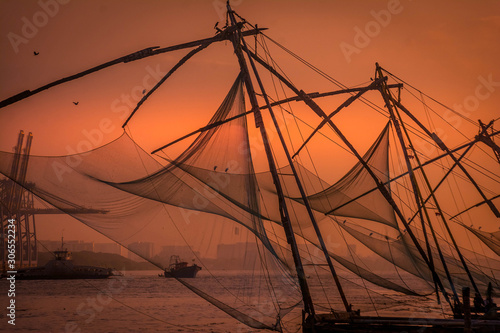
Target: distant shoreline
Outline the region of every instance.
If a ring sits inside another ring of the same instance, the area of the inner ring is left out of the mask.
[[[133,270],[156,270],[161,271],[159,268],[148,262],[137,262],[117,254],[99,252],[95,253],[90,251],[75,251],[71,252],[74,263],[78,265],[84,265],[97,266],[114,269],[119,271],[126,270],[128,271]],[[50,260],[54,259],[54,255],[50,252],[40,252],[38,255],[38,266],[43,266]]]

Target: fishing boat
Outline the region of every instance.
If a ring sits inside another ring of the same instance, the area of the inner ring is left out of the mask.
[[[165,269],[163,276],[166,278],[195,278],[197,274],[202,268],[194,263],[190,267],[187,262],[181,260],[179,256],[173,254],[170,259],[170,263],[169,267]]]
[[[343,85],[268,36],[265,29],[254,25],[235,12],[228,2],[225,26],[215,26],[215,36],[171,46],[146,48],[38,88],[24,91],[0,102],[2,108],[71,81],[115,65],[143,61],[164,53],[189,49],[151,89],[145,90],[137,105],[124,118],[122,136],[87,152],[64,156],[31,156],[25,178],[13,180],[49,203],[117,242],[158,238],[185,244],[193,251],[214,251],[221,245],[244,243],[247,250],[240,257],[241,269],[253,269],[252,274],[238,274],[230,278],[211,273],[207,278],[186,280],[173,276],[183,285],[243,324],[254,329],[313,332],[499,332],[500,326],[495,298],[500,284],[500,235],[498,229],[500,186],[500,154],[494,120],[483,123],[465,119],[476,128],[477,136],[464,138],[456,130],[456,122],[467,117],[447,107],[377,63],[366,84],[352,88]],[[235,67],[233,81],[212,117],[202,126],[176,138],[167,138],[153,150],[143,149],[129,127],[160,92],[163,83],[175,80],[193,57],[215,44],[224,46],[234,58]],[[291,81],[271,54],[271,48],[293,57],[336,87],[333,91],[308,92]],[[0,172],[7,176],[15,154],[0,151]],[[371,124],[349,134],[341,124],[349,120],[357,125],[364,120]],[[76,204],[106,213],[89,215],[70,212]],[[160,259],[137,253],[162,269],[168,265]],[[349,110],[350,117],[341,118]]]
[[[75,265],[72,260],[71,253],[63,248],[63,242],[62,240],[61,250],[53,251],[54,259],[50,260],[43,266],[31,267],[18,269],[15,274],[15,278],[21,280],[48,280],[71,279],[104,279],[113,275],[113,271],[111,269],[95,266]]]

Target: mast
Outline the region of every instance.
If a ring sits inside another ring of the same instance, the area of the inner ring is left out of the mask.
[[[500,213],[493,202],[489,199],[486,196],[477,183],[463,165],[459,162],[457,158],[450,150],[446,145],[436,133],[432,133],[415,117],[411,113],[407,108],[402,105],[399,101],[392,99],[393,103],[397,106],[421,128],[438,146],[442,150],[446,152],[447,154],[462,171],[476,189],[485,202],[496,217],[500,219]]]
[[[490,147],[493,151],[499,163],[500,163],[500,147],[494,142],[492,138],[495,134],[489,134],[487,130],[488,130],[488,128],[493,126],[494,119],[487,124],[483,124],[481,120],[477,121],[479,122],[480,129],[479,134],[475,137],[480,141],[481,141]]]
[[[241,70],[244,74],[245,84],[247,90],[254,114],[256,126],[260,130],[274,184],[276,188],[279,200],[279,207],[281,219],[286,235],[287,241],[290,245],[304,304],[304,312],[311,316],[315,316],[314,308],[303,266],[291,223],[282,188],[273,155],[270,146],[266,130],[262,118],[248,68],[244,57],[242,51],[240,42],[242,39],[241,27],[242,23],[237,23],[233,12],[228,1],[227,6],[227,13],[230,18],[232,27],[236,27],[231,37],[235,53],[239,62]]]
[[[377,187],[380,192],[391,206],[403,225],[404,225],[409,235],[417,250],[427,266],[429,267],[434,280],[436,282],[450,306],[453,309],[447,293],[437,274],[434,269],[431,269],[431,265],[425,252],[422,248],[418,240],[409,227],[404,216],[384,184],[380,181],[371,168],[351,143],[334,123],[329,119],[326,121],[342,141],[354,155],[373,179],[376,183]],[[277,75],[277,71],[271,71],[276,77],[284,83],[312,110],[319,116],[325,119],[328,118],[326,114],[318,104],[303,91],[298,89],[282,75]],[[249,54],[260,63],[263,64],[264,62],[258,58],[255,54],[251,53]]]
[[[293,174],[296,183],[307,211],[310,219],[313,226],[321,248],[333,277],[346,311],[351,313],[352,307],[348,302],[337,274],[320,230],[311,207],[299,176],[297,172],[281,131],[275,116],[258,72],[251,56],[249,52],[244,39],[242,39],[242,43],[247,55],[260,88],[261,92],[274,125],[276,129],[282,146]],[[356,99],[354,96],[350,101],[346,102],[344,106],[346,106]],[[369,86],[368,88],[361,90],[358,95],[362,94],[370,88]]]
[[[403,122],[401,121],[402,126],[410,143],[410,147],[412,148],[417,163],[420,168],[426,185],[430,192],[429,197],[424,201],[419,191],[420,198],[425,210],[425,204],[428,199],[432,198],[436,206],[438,213],[449,236],[458,255],[462,265],[477,295],[483,300],[480,292],[471,273],[452,232],[451,231],[438,201],[435,195],[438,186],[432,189],[430,182],[425,171],[421,166],[421,163],[412,144]],[[444,268],[457,302],[459,302],[458,296],[456,293],[455,288],[445,262],[433,228],[430,219],[428,218],[429,225]],[[482,141],[481,139],[485,134],[492,123],[485,125],[479,120],[481,128],[480,132],[475,140]],[[455,159],[454,168],[470,149],[473,146],[469,146],[458,159]],[[389,92],[386,97],[394,103],[395,101],[391,94]],[[377,63],[377,70],[381,76],[382,74],[382,69]],[[452,169],[450,169],[442,180],[450,173]],[[399,120],[401,117],[398,112]]]
[[[430,269],[435,270],[431,248],[431,246],[427,235],[423,213],[425,212],[431,233],[433,236],[436,247],[441,261],[454,296],[455,303],[459,305],[460,301],[446,263],[443,256],[433,228],[416,179],[414,171],[411,165],[401,129],[403,129],[409,141],[408,133],[396,108],[391,105],[391,96],[383,82],[379,89],[390,115],[390,118],[395,127],[397,136],[399,140],[402,149],[410,179],[418,211],[427,248],[429,259]],[[377,63],[376,70],[379,77],[383,77],[382,71]],[[413,152],[413,156],[418,159],[416,152]],[[437,281],[435,281],[436,295],[437,293]],[[410,146],[413,150],[413,146],[410,141]],[[395,117],[397,112],[398,118]],[[423,167],[421,170],[424,173]],[[433,276],[437,277],[437,274]]]

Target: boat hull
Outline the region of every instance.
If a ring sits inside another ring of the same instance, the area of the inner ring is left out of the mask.
[[[168,278],[195,278],[197,274],[201,269],[202,268],[196,265],[191,265],[193,266],[184,267],[179,269],[173,270],[166,270],[165,273],[165,277]]]
[[[51,261],[46,265],[41,267],[25,268],[18,270],[16,274],[16,280],[50,280],[73,279],[104,279],[109,277],[112,275],[112,271],[106,268],[91,266],[84,266],[74,265],[69,261]]]

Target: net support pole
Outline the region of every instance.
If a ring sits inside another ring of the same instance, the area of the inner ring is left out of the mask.
[[[355,156],[369,174],[374,180],[380,192],[391,206],[398,217],[407,230],[410,237],[420,255],[428,267],[430,267],[429,259],[427,257],[418,240],[409,227],[404,216],[392,197],[392,196],[384,185],[378,178],[370,167],[350,142],[333,122],[329,119],[328,123],[329,125],[349,149]],[[300,96],[303,102],[320,117],[327,118],[326,114],[317,103],[302,91],[299,91],[295,86],[282,76],[280,75],[277,77],[282,81],[299,96]],[[438,276],[437,281],[439,287],[442,291],[445,298],[449,305],[453,309],[447,293]],[[432,275],[437,275],[435,271],[431,270]],[[259,58],[255,56],[251,56],[255,59]]]
[[[401,118],[396,117],[397,110],[391,103],[390,94],[385,86],[381,85],[380,92],[385,103],[386,107],[389,112],[390,118],[395,127],[397,136],[402,150],[411,183],[412,188],[420,219],[429,257],[430,270],[435,272],[435,269],[432,252],[426,229],[423,210],[426,208],[421,199],[420,191],[413,168],[411,164],[402,131],[407,131],[403,126]],[[444,261],[436,238],[435,240],[436,246],[452,290],[455,302],[458,304],[460,301],[452,280],[447,268],[446,262]],[[377,66],[376,71],[378,76],[383,77],[381,69]],[[435,281],[436,293],[438,292],[437,281]],[[438,274],[433,274],[434,279],[438,278]],[[430,226],[432,234],[434,229]],[[428,218],[429,226],[431,221]],[[427,210],[425,215],[428,217]]]
[[[213,37],[203,39],[190,42],[162,48],[157,46],[144,49],[127,55],[107,62],[84,71],[52,82],[34,90],[26,90],[8,98],[0,102],[0,108],[10,105],[45,90],[63,83],[71,81],[93,73],[95,72],[120,63],[125,63],[164,53],[187,48],[192,48],[207,43],[218,42],[228,40],[231,35],[234,31],[230,29],[227,29]],[[266,29],[267,28],[259,28],[242,32],[243,36],[254,35]]]
[[[331,127],[351,151],[373,179],[377,185],[377,187],[386,200],[392,207],[402,223],[408,231],[408,233],[422,258],[428,267],[429,265],[429,260],[414,234],[409,227],[404,216],[387,189],[384,185],[378,178],[370,167],[350,142],[343,134],[337,126],[329,119],[328,123]],[[325,113],[318,104],[302,91],[299,91],[294,85],[281,75],[273,70],[272,73],[276,75],[278,78],[301,98],[305,104],[319,116],[324,118],[328,117]],[[444,295],[446,300],[453,310],[453,307],[441,281],[437,277],[438,284]],[[250,56],[265,67],[269,69],[270,66],[266,64],[255,55],[250,52]],[[437,275],[435,271],[431,270],[432,275]]]
[[[420,255],[428,267],[430,267],[429,259],[422,248],[416,237],[409,227],[404,216],[387,189],[378,178],[368,164],[335,124],[330,119],[329,124],[343,142],[355,156],[369,174],[374,180],[380,192],[391,206],[398,217],[407,230],[410,237]],[[431,270],[434,280],[436,280],[446,300],[450,305],[453,308],[449,299],[448,295],[435,271]],[[306,104],[312,108],[320,108],[312,99],[305,99]]]
[[[260,131],[263,141],[270,169],[279,199],[279,207],[281,219],[289,244],[290,244],[295,266],[304,304],[304,311],[309,315],[314,317],[315,313],[313,304],[300,255],[291,224],[288,210],[285,201],[285,199],[274,159],[272,153],[267,134],[264,124],[262,120],[255,92],[247,65],[243,55],[240,43],[242,39],[241,27],[242,23],[237,23],[234,14],[228,2],[227,7],[228,14],[231,20],[232,26],[237,27],[234,31],[231,39],[241,70],[244,74],[245,84],[254,113],[256,124]]]
[[[446,152],[453,160],[466,176],[473,185],[494,214],[498,218],[500,218],[500,212],[493,203],[486,196],[477,183],[463,165],[458,161],[456,157],[439,137],[436,133],[432,133],[405,107],[399,102],[395,100],[393,100],[396,106],[397,106],[407,115],[438,145],[440,149]]]
[[[463,256],[460,250],[453,234],[450,229],[440,205],[435,195],[435,189],[432,189],[430,182],[424,168],[422,167],[420,169],[422,173],[424,181],[426,185],[430,192],[429,198],[430,196],[436,205],[437,213],[446,229],[448,234],[451,239],[455,249],[460,259],[462,265],[467,274],[470,281],[476,293],[481,297],[481,301],[483,301],[481,295],[473,277]],[[422,195],[420,194],[423,205],[427,215],[427,218],[429,222],[429,226],[432,234],[444,268],[450,282],[454,294],[458,302],[458,296],[453,282],[445,261],[439,244],[431,221],[427,213],[427,209],[425,207],[425,203],[428,201],[424,201]],[[418,166],[421,166],[420,160],[414,149],[413,145],[410,141],[410,145],[414,151],[414,155]],[[468,148],[460,157],[458,160],[459,161],[463,158],[468,151]],[[406,131],[403,124],[403,129]],[[409,140],[408,134],[406,134]]]
[[[288,149],[284,138],[282,134],[264,87],[258,72],[250,54],[249,53],[244,40],[242,40],[243,48],[247,51],[247,55],[255,76],[260,88],[261,92],[274,125],[276,129],[282,146],[293,174],[296,183],[300,193],[319,242],[321,249],[325,256],[326,261],[334,279],[337,288],[341,297],[344,307],[347,312],[352,313],[352,307],[348,302],[344,291],[337,274],[320,230],[316,220],[299,176],[297,171],[293,163],[293,160]],[[347,105],[353,102],[358,97],[369,89],[365,89],[358,93],[358,95],[352,97],[346,101]]]
[[[426,184],[430,192],[430,193],[426,200],[423,202],[423,206],[431,197],[435,204],[438,211],[438,216],[440,216],[443,224],[449,236],[458,255],[462,265],[473,287],[475,292],[481,297],[481,301],[484,301],[472,275],[457,243],[454,236],[449,227],[448,223],[445,218],[443,212],[437,199],[435,193],[438,187],[451,172],[454,167],[457,166],[461,159],[465,156],[472,146],[471,144],[457,159],[457,160],[443,178],[433,190],[431,186],[430,182],[424,169],[421,166],[421,170]],[[488,130],[489,126],[484,126],[478,136],[484,135],[484,133]],[[420,160],[415,152],[416,161],[420,167],[421,165]],[[439,246],[436,238],[435,243],[439,250]],[[430,221],[429,222],[432,229]],[[389,97],[392,99],[392,96]],[[476,140],[478,139],[476,136]]]
[[[336,208],[329,211],[325,213],[326,215],[331,214],[337,210],[348,205],[349,204],[374,191],[378,189],[375,187],[349,200]],[[414,170],[417,170],[435,162],[447,156],[447,154],[442,154],[423,163],[419,166],[415,167]],[[383,183],[384,186],[389,185],[393,182],[407,175],[409,172],[404,172],[387,181]],[[452,150],[456,152],[465,148],[468,150],[478,141],[475,140]],[[430,198],[430,196],[424,200],[424,205]],[[460,156],[459,160],[462,158]],[[414,217],[413,218],[408,221],[411,221]]]
[[[359,90],[357,94],[350,97],[345,101],[331,113],[326,117],[323,120],[313,131],[309,136],[296,151],[292,157],[293,158],[298,155],[305,146],[320,129],[326,124],[338,113],[343,109],[347,107],[369,90],[375,89],[387,78],[381,78],[372,82],[370,85]]]
[[[160,81],[156,83],[154,87],[143,96],[122,126],[124,128],[144,102],[176,71],[179,68],[188,60],[197,53],[209,46],[211,43],[207,42],[207,43],[202,44],[197,48],[192,50],[186,55],[170,69],[168,73],[164,75]]]
[[[489,134],[487,131],[488,128],[492,126],[494,121],[493,120],[488,124],[483,124],[480,119],[479,121],[480,129],[480,133],[475,137],[480,141],[481,141],[490,147],[493,151],[500,165],[500,147],[492,140],[493,134]]]

